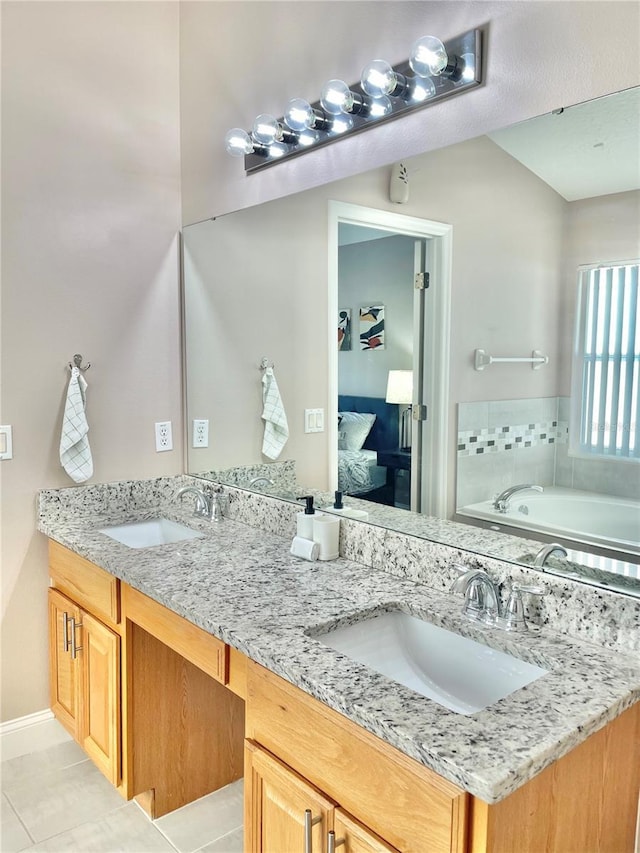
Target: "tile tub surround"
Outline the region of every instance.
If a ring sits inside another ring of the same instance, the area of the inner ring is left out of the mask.
[[[80,487],[75,501],[44,493],[38,529],[232,646],[461,787],[490,803],[499,801],[640,699],[640,665],[637,656],[621,654],[544,628],[533,628],[527,635],[512,637],[494,629],[479,627],[462,618],[460,599],[445,592],[453,574],[444,552],[426,558],[435,564],[427,582],[407,577],[423,559],[429,543],[352,521],[345,524],[345,541],[364,535],[367,544],[349,545],[376,562],[394,558],[394,572],[374,570],[346,558],[323,564],[295,560],[288,552],[296,507],[264,496],[230,492],[230,512],[249,512],[253,524],[270,516],[272,526],[289,526],[288,532],[278,535],[229,519],[219,525],[200,520],[174,501],[118,511],[114,505],[98,507],[93,500],[84,512]],[[549,674],[472,717],[462,717],[377,674],[320,644],[309,634],[319,627],[356,621],[363,612],[370,614],[398,608],[550,668]],[[159,513],[207,533],[200,539],[133,551],[101,534],[97,528],[108,521],[138,520]],[[157,481],[147,488],[153,499],[176,492]],[[119,491],[113,484],[108,491],[111,497]],[[515,568],[502,563],[505,572]]]

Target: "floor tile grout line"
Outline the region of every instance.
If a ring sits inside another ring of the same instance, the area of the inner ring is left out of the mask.
[[[20,815],[17,811],[7,794],[3,791],[3,795],[4,795],[11,810],[15,816],[19,823],[26,833],[31,842],[31,846],[37,843],[30,832]]]
[[[39,840],[33,840],[32,845],[41,845],[46,844],[54,839],[65,835],[84,826],[94,823],[120,811],[128,805],[127,803],[123,803],[123,805],[117,807],[117,808],[109,810],[96,816],[69,827]],[[31,839],[32,835],[27,831]]]
[[[239,829],[243,829],[243,825],[242,823],[222,835],[207,842],[196,850],[191,853],[199,853],[207,847],[214,843],[222,841],[226,838],[234,833]]]

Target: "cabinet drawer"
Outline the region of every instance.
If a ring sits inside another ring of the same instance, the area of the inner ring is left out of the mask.
[[[56,542],[49,540],[49,557],[50,575],[56,588],[66,594],[75,602],[97,617],[113,625],[120,623],[120,581],[102,569]]]
[[[262,667],[249,660],[247,679],[246,736],[261,744],[337,802],[348,812],[404,853],[446,853],[466,850],[468,793],[393,748],[344,717]]]
[[[127,584],[123,584],[122,589],[123,609],[124,617],[136,624],[213,678],[225,685],[229,679],[229,647],[222,641]]]

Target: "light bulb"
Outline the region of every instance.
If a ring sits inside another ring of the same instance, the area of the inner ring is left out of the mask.
[[[410,67],[420,77],[438,76],[447,67],[448,57],[446,50],[442,42],[437,38],[433,36],[424,36],[416,41],[412,47],[409,60]]]
[[[293,98],[288,103],[284,115],[284,122],[293,131],[300,132],[313,126],[316,116],[309,102],[300,98]]]
[[[354,96],[345,82],[341,80],[333,79],[328,82],[324,87],[321,93],[320,102],[323,109],[328,113],[335,116],[344,113],[348,113],[352,110],[354,102]]]
[[[255,119],[252,132],[252,136],[255,141],[264,145],[269,145],[282,139],[282,130],[281,126],[275,117],[269,114],[261,114]]]
[[[460,57],[463,62],[463,68],[461,76],[461,80],[465,82],[473,82],[475,79],[475,58],[473,54],[464,54]]]
[[[384,60],[373,60],[364,67],[361,76],[361,85],[364,92],[371,97],[375,99],[387,96],[395,89],[398,81],[397,75],[389,63]]]
[[[389,97],[385,96],[384,97],[376,98],[371,101],[367,117],[374,119],[383,117],[391,113],[393,109],[392,103]]]
[[[225,135],[225,148],[228,153],[233,156],[243,156],[252,153],[254,147],[251,139],[248,133],[241,128],[233,128]]]
[[[297,143],[301,146],[305,147],[309,147],[316,143],[319,139],[319,135],[317,131],[307,128],[299,133]]]
[[[436,94],[436,89],[431,77],[424,78],[416,76],[408,81],[409,96],[408,100],[417,103],[424,101],[432,97]]]
[[[330,128],[330,132],[333,134],[338,135],[348,132],[353,128],[354,122],[353,118],[351,116],[344,114],[340,114],[333,117]]]

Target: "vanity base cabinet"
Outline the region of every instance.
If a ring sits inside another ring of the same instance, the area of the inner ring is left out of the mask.
[[[344,812],[306,780],[251,741],[247,741],[245,748],[245,788],[249,789],[245,801],[245,850],[249,853],[274,853],[278,851],[317,851],[323,853],[328,850],[328,832],[334,832],[336,849],[341,853],[399,853]],[[306,832],[308,831],[310,844],[306,844]]]
[[[499,803],[490,805],[473,798],[470,819],[471,834],[470,853],[588,853],[634,853],[640,786],[640,703],[637,703]]]
[[[50,670],[50,700],[54,714],[109,780],[116,786],[120,780],[120,637],[60,592],[50,588],[49,594]]]

